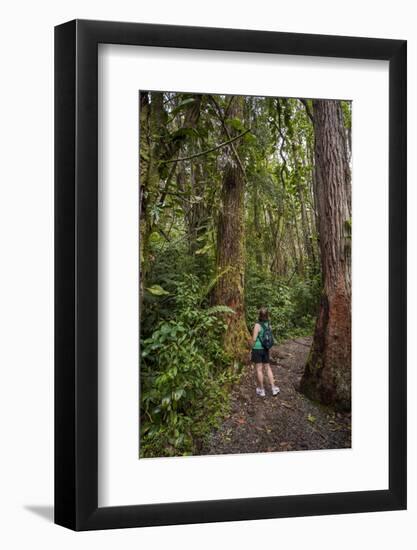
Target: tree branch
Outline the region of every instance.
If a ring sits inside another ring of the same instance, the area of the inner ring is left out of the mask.
[[[209,153],[217,150],[239,139],[251,131],[249,129],[238,135],[232,138],[227,141],[222,143],[217,146],[195,154],[185,157],[174,159],[163,161],[160,162],[163,164],[175,163],[189,160],[205,155]]]
[[[283,150],[286,139],[282,131],[281,120],[281,108],[280,101],[277,97],[276,102],[278,114],[278,125],[274,119],[274,123],[278,131],[281,138],[281,143],[279,148],[279,152],[283,163],[280,172],[282,182],[285,187],[284,172],[287,176],[288,172],[287,162]]]
[[[304,99],[300,99],[300,101],[304,106],[306,110],[306,112],[308,116],[313,124],[314,126],[314,116],[306,100]]]
[[[209,100],[212,102],[215,107],[216,113],[223,127],[226,136],[230,139],[231,137],[227,127],[225,123],[224,117],[222,117],[221,111],[220,107],[216,101],[213,96],[209,96]],[[247,182],[246,172],[238,153],[236,149],[232,143],[231,147],[242,173],[245,180]],[[234,96],[233,95],[227,108],[228,110],[232,100]],[[251,130],[247,130],[245,133],[249,132]]]

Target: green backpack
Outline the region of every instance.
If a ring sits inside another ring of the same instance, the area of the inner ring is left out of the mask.
[[[261,323],[262,329],[263,329],[262,336],[259,336],[259,339],[264,349],[268,350],[273,347],[274,341],[274,340],[271,328],[269,324],[269,322],[265,327],[265,324]]]

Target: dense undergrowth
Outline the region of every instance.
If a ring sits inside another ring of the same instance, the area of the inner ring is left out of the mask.
[[[224,315],[233,314],[232,310],[224,306],[209,307],[205,298],[205,288],[202,289],[197,278],[192,275],[183,275],[182,281],[175,285],[175,295],[170,304],[169,314],[164,318],[160,318],[152,332],[141,341],[141,399],[142,407],[141,430],[141,457],[183,455],[192,454],[197,443],[216,426],[227,410],[229,386],[236,379],[238,372],[237,365],[231,363],[230,358],[224,353],[221,343],[221,336],[225,329]]]
[[[216,279],[205,274],[209,266],[209,259],[193,258],[186,255],[185,250],[168,249],[163,256],[156,254],[144,299],[144,314],[141,326],[141,436],[140,457],[174,456],[194,454],[207,435],[216,427],[228,411],[230,386],[238,380],[242,366],[231,360],[223,350],[222,337],[226,328],[225,316],[234,314],[233,310],[225,306],[210,306],[210,294]],[[293,277],[290,282],[252,269],[248,265],[245,286],[246,310],[248,329],[253,327],[260,306],[266,305],[269,309],[275,338],[278,342],[295,336],[312,333],[320,290],[320,276]],[[176,265],[168,277],[163,266],[166,262]]]

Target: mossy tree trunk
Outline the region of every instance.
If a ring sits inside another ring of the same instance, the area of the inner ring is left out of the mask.
[[[189,250],[190,254],[194,255],[197,249],[201,246],[198,240],[204,236],[207,230],[207,217],[206,205],[203,200],[195,200],[190,205],[186,215],[188,236]],[[200,162],[196,162],[191,166],[190,178],[191,195],[202,199],[204,192],[205,181],[204,180],[203,164]]]
[[[139,175],[140,190],[139,233],[140,281],[140,308],[141,310],[147,272],[149,268],[149,240],[152,229],[152,222],[149,207],[156,203],[159,191],[160,176],[159,171],[162,146],[162,136],[164,132],[165,116],[163,108],[163,95],[159,92],[140,92],[140,152]]]
[[[346,191],[350,186],[350,171],[347,154],[342,109],[339,101],[317,100],[313,102],[314,112],[315,147],[315,170],[320,246],[323,277],[323,292],[312,346],[300,387],[301,391],[311,398],[340,409],[349,410],[351,406],[351,289],[350,266],[349,198]]]
[[[245,251],[244,230],[244,184],[245,180],[241,164],[236,157],[241,151],[240,140],[234,142],[234,152],[230,147],[228,150],[226,163],[223,174],[221,197],[221,206],[218,219],[216,267],[219,278],[213,292],[213,300],[215,304],[227,305],[234,310],[235,314],[227,316],[227,328],[225,332],[224,345],[227,352],[236,360],[244,360],[247,353],[247,345],[249,334],[245,320],[244,297],[244,255]],[[227,115],[231,119],[238,119],[243,120],[244,106],[244,98],[236,96],[231,99]],[[233,136],[238,133],[230,131]]]
[[[205,232],[203,226],[207,216],[205,205],[203,200],[195,200],[190,203],[186,216],[188,237],[189,251],[192,256],[199,247],[198,239],[203,236]],[[204,195],[204,160],[200,158],[190,164],[190,176],[189,180],[190,186],[190,197],[197,197],[202,199]],[[190,129],[195,129],[198,124],[201,112],[202,103],[204,96],[197,95],[194,102],[188,108],[185,115],[184,127]],[[195,138],[190,140],[188,148],[190,154],[198,153],[203,147],[201,140],[194,137]],[[199,260],[205,259],[200,257]]]

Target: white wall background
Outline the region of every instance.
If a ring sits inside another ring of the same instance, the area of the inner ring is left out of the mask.
[[[298,0],[294,2],[257,0],[195,2],[164,0],[146,3],[128,0],[17,1],[3,5],[1,33],[0,137],[1,141],[0,184],[1,188],[0,213],[1,266],[0,271],[0,424],[0,515],[1,521],[0,542],[4,548],[89,548],[93,545],[102,548],[157,548],[168,546],[173,549],[225,547],[230,544],[243,549],[257,546],[319,549],[324,550],[336,547],[341,550],[368,545],[384,550],[395,546],[406,549],[415,548],[417,515],[416,466],[417,452],[416,423],[416,365],[417,295],[414,282],[417,276],[416,163],[414,153],[417,147],[417,115],[415,98],[417,94],[417,42],[413,1],[401,0],[395,2],[352,0],[337,3],[333,0]],[[51,524],[53,492],[53,26],[72,18],[79,18],[244,28],[312,33],[336,34],[408,39],[409,60],[409,281],[409,430],[409,511],[401,512],[154,528],[76,534]]]

